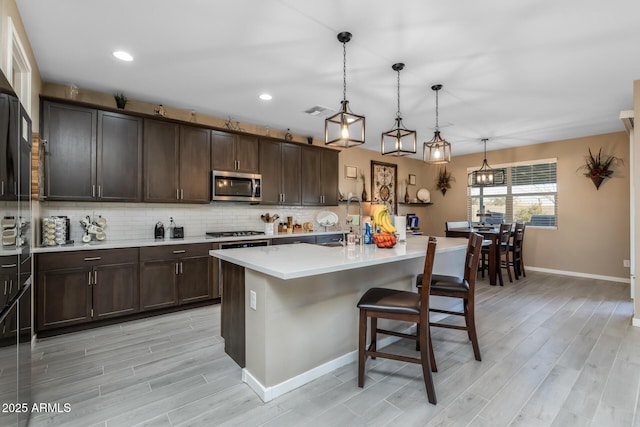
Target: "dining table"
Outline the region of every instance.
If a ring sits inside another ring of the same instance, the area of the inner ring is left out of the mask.
[[[489,270],[489,277],[490,285],[495,286],[497,283],[497,276],[500,266],[500,257],[499,248],[500,237],[499,228],[487,227],[466,227],[464,228],[454,228],[446,230],[446,237],[461,237],[468,238],[469,233],[473,232],[482,235],[484,240],[490,241],[489,260],[488,258]]]

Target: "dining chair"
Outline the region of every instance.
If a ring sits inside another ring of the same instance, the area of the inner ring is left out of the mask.
[[[509,244],[511,237],[512,224],[501,224],[498,233],[498,238],[496,244],[498,247],[497,271],[498,279],[500,283],[500,286],[504,286],[504,282],[502,273],[502,269],[506,269],[510,283],[513,282],[509,261]],[[484,271],[489,268],[487,259],[490,259],[489,252],[496,249],[492,246],[483,246],[481,253],[481,269],[482,277],[484,277]]]
[[[446,222],[445,223],[445,231],[448,231],[452,229],[465,228],[470,228],[471,226],[469,221],[448,221]]]
[[[475,359],[481,362],[481,355],[477,335],[475,320],[475,286],[478,266],[483,239],[482,235],[475,233],[470,233],[466,253],[463,277],[433,274],[430,283],[430,296],[437,296],[463,299],[463,311],[453,311],[429,307],[430,312],[439,313],[465,317],[465,326],[457,325],[444,322],[430,322],[429,326],[461,330],[466,330],[474,352]],[[424,276],[418,275],[416,286],[423,290],[425,281]]]
[[[367,356],[373,359],[377,357],[418,364],[422,366],[423,377],[429,403],[437,404],[432,374],[432,366],[436,365],[431,343],[429,326],[429,296],[430,288],[427,284],[417,293],[409,291],[383,288],[372,288],[366,291],[357,304],[359,311],[358,381],[358,387],[364,387],[365,364]],[[377,334],[385,334],[415,340],[420,343],[421,352],[419,358],[379,351],[377,347]],[[424,327],[417,329],[416,334],[410,334],[377,328],[377,322],[378,318],[415,323]],[[436,241],[435,237],[429,237],[422,276],[426,278],[428,285],[431,281],[436,246]],[[371,323],[370,336],[370,344],[366,348],[367,322],[369,318]]]
[[[522,254],[524,234],[526,224],[522,222],[516,222],[515,224],[511,242],[509,244],[510,266],[512,266],[514,270],[514,275],[517,281],[521,275],[525,277],[524,264]]]

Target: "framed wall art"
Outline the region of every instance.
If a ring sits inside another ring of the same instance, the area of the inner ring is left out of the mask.
[[[358,167],[345,165],[345,178],[350,179],[356,179],[357,177],[357,168]]]
[[[371,198],[372,202],[385,204],[388,207],[390,214],[397,214],[397,165],[393,164],[374,161],[372,159],[371,164]]]

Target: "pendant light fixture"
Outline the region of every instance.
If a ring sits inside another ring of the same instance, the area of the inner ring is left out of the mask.
[[[393,70],[397,72],[397,112],[395,120],[395,127],[388,131],[381,134],[381,152],[384,156],[388,154],[398,156],[404,156],[416,153],[416,131],[404,128],[400,110],[400,72],[404,67],[404,63],[397,63],[392,66]]]
[[[483,187],[504,185],[506,176],[505,169],[494,169],[490,167],[486,159],[486,144],[488,140],[486,138],[481,140],[484,144],[484,159],[481,168],[468,174],[469,180],[468,186],[473,187]]]
[[[343,44],[343,98],[339,112],[325,120],[325,145],[347,148],[359,145],[364,144],[365,132],[365,117],[360,115],[353,114],[350,109],[346,97],[346,44],[351,40],[352,34],[348,32],[342,32],[337,35],[338,40]]]
[[[445,164],[451,162],[451,144],[440,136],[438,117],[439,112],[438,109],[438,93],[442,88],[442,84],[437,84],[430,87],[436,94],[436,124],[434,134],[434,136],[431,141],[423,143],[423,161],[430,164]]]

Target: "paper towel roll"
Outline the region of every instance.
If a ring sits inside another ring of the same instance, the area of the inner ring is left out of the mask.
[[[406,241],[406,216],[401,216],[395,215],[393,219],[394,219],[394,225],[397,231],[396,230],[397,237],[399,241]]]

